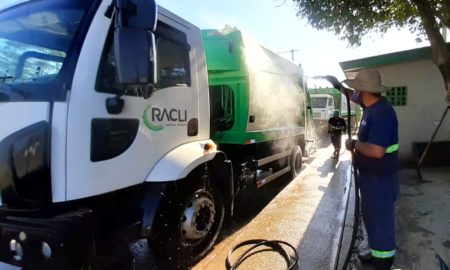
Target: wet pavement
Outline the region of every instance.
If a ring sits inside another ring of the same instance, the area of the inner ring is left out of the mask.
[[[333,269],[335,262],[346,202],[349,182],[350,154],[344,153],[341,157],[339,163],[331,158],[332,146],[317,150],[316,157],[310,164],[306,164],[301,174],[283,189],[254,217],[246,224],[238,224],[228,230],[228,235],[223,236],[210,253],[193,268],[198,270],[203,269],[225,269],[225,260],[230,249],[241,242],[252,239],[283,240],[296,247],[299,258],[299,269]],[[239,268],[243,270],[248,269],[286,269],[287,264],[277,252],[262,252],[248,258]],[[236,251],[234,259],[242,253],[241,249]],[[272,193],[264,188],[258,191],[264,193]],[[259,194],[252,197],[253,200],[258,200]]]

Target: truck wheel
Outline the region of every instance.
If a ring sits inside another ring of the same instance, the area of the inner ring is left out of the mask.
[[[302,153],[301,149],[299,145],[297,145],[293,147],[290,159],[291,173],[293,178],[297,177],[300,173],[302,168]]]
[[[201,258],[212,246],[217,238],[223,222],[224,216],[224,207],[220,193],[215,187],[208,183],[204,185],[201,175],[196,175],[183,180],[177,183],[177,189],[172,192],[166,192],[162,197],[155,221],[154,222],[151,235],[148,240],[152,253],[156,255],[155,262],[165,269],[185,268],[189,264]]]

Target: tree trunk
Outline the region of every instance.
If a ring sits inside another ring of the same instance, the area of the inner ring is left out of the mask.
[[[426,33],[431,45],[432,55],[433,61],[439,69],[442,75],[447,93],[446,101],[450,104],[450,60],[449,53],[447,48],[446,43],[442,35],[439,30],[440,30],[430,5],[429,0],[412,0],[417,7]]]
[[[442,1],[442,5],[441,10],[442,10],[441,15],[439,18],[441,20],[442,24],[448,28],[450,28],[450,1],[446,0],[447,1]]]

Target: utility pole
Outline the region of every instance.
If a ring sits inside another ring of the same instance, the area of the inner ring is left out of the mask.
[[[289,53],[291,54],[291,58],[292,62],[295,62],[294,55],[295,52],[299,52],[299,50],[293,49],[286,51],[278,52],[278,54],[282,54]]]

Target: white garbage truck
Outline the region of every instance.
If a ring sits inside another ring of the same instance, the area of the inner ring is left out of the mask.
[[[263,117],[255,111],[249,116],[247,106],[236,98],[247,94],[238,88],[245,84],[244,76],[224,94],[236,101],[218,100],[218,104],[229,104],[242,115],[212,131],[211,112],[222,123],[219,110],[210,109],[210,91],[219,91],[217,84],[210,90],[208,83],[208,73],[201,31],[195,26],[148,0],[32,0],[19,3],[0,10],[0,261],[7,264],[32,269],[66,269],[95,268],[115,256],[116,248],[134,239],[147,238],[152,252],[163,264],[183,265],[200,257],[212,247],[225,217],[232,216],[235,195],[247,187],[258,188],[286,173],[296,176],[300,172],[305,144],[305,115],[304,90],[296,84],[302,75],[294,69],[283,79],[298,99],[294,100],[299,108],[301,119],[287,129],[282,127],[248,130],[247,125],[256,126]],[[214,138],[223,135],[229,139],[223,149],[232,149],[229,157]],[[233,44],[224,42],[224,52],[239,57]],[[227,118],[235,113],[227,107]]]

